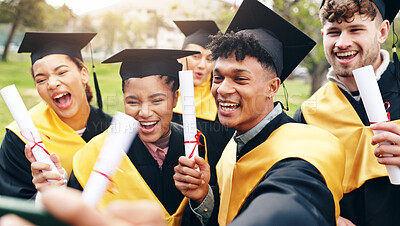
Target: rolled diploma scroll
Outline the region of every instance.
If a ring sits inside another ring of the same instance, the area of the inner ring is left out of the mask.
[[[368,117],[371,124],[373,123],[384,122],[388,121],[387,113],[386,113],[383,101],[378,85],[372,65],[367,66],[353,70],[354,77],[357,85]],[[400,167],[393,165],[385,165],[389,177],[392,184],[400,184]],[[375,130],[372,132],[376,135],[385,131],[377,131]],[[387,142],[382,143],[383,144],[391,144]],[[391,155],[384,155],[387,156],[393,156]]]
[[[28,145],[32,148],[32,152],[36,160],[36,161],[46,163],[51,165],[51,172],[59,174],[57,169],[50,157],[48,153],[46,153],[47,149],[43,143],[39,134],[19,93],[14,84],[0,90],[0,92],[14,119],[18,125],[22,134],[26,141]],[[48,181],[54,181],[53,179]]]
[[[184,130],[185,154],[188,158],[194,161],[194,157],[198,155],[198,144],[194,141],[196,141],[197,127],[196,122],[195,103],[194,94],[193,75],[193,71],[189,70],[185,70],[183,71],[179,71],[180,92],[182,105],[182,118]]]
[[[112,178],[120,164],[125,154],[129,150],[130,146],[136,135],[138,130],[138,122],[133,117],[117,111],[112,120],[110,128],[99,155],[82,194],[83,199],[87,204],[95,207],[106,191]]]

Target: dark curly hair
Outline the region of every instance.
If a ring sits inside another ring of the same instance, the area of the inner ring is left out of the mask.
[[[257,58],[259,63],[261,64],[263,68],[272,73],[276,74],[276,69],[273,60],[271,56],[260,44],[253,35],[242,31],[235,32],[231,31],[224,34],[222,32],[218,32],[218,34],[210,36],[212,40],[206,47],[211,50],[213,60],[216,60],[221,57],[224,58],[228,58],[234,52],[237,61],[243,61],[246,56],[249,56]]]
[[[175,77],[163,75],[159,75],[160,80],[161,79],[165,77],[166,77],[166,81],[164,82],[168,85],[171,85],[172,83],[171,90],[174,93],[177,89],[178,91],[179,85],[179,80],[178,76],[173,76]],[[125,84],[127,80],[123,80],[122,83],[122,91],[125,92],[124,87],[125,89]]]
[[[326,0],[323,6],[321,7],[319,15],[323,25],[326,21],[333,22],[341,23],[344,21],[348,23],[352,22],[354,14],[358,13],[365,16],[373,21],[379,14],[378,21],[382,21],[382,16],[379,12],[376,6],[372,1],[368,0]]]

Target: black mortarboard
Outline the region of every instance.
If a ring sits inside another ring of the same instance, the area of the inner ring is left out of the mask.
[[[192,51],[169,49],[126,49],[110,57],[101,63],[111,63],[122,62],[120,69],[120,75],[123,81],[133,77],[137,77],[140,78],[152,75],[161,75],[174,77],[178,77],[178,71],[182,70],[182,65],[178,63],[177,59],[191,55],[199,53],[198,51]]]
[[[398,12],[400,7],[400,1],[398,0],[371,0],[377,7],[379,11],[383,18],[389,20],[390,23],[392,23]],[[322,0],[322,2],[320,8],[321,8],[324,6],[325,2],[325,0]]]
[[[196,44],[202,46],[204,49],[210,41],[209,35],[213,35],[217,34],[220,30],[215,22],[211,20],[194,20],[190,21],[174,21],[174,22],[186,37],[184,41],[183,46],[184,47],[188,44]]]
[[[82,60],[81,49],[87,45],[90,41],[97,33],[56,33],[34,32],[26,32],[24,37],[21,43],[19,48],[18,53],[31,53],[31,59],[32,65],[39,59],[51,54],[65,54]]]
[[[301,31],[259,1],[255,0],[244,0],[226,31],[239,31],[253,34],[264,49],[272,56],[277,74],[280,79],[283,82],[295,68],[304,58],[316,44],[313,40]]]
[[[31,53],[31,59],[32,65],[38,60],[48,55],[55,54],[63,54],[78,58],[83,62],[82,54],[81,53],[81,49],[87,45],[92,40],[96,33],[59,33],[37,32],[26,32],[22,41],[19,48],[18,53]],[[93,62],[92,62],[94,82],[96,93],[97,103],[100,110],[102,113],[102,99]]]

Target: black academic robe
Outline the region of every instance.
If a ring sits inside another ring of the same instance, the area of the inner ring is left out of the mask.
[[[183,127],[180,125],[175,123],[171,123],[171,133],[167,155],[166,155],[162,166],[160,167],[138,136],[135,138],[127,154],[131,161],[158,199],[163,205],[170,215],[176,212],[177,209],[184,197],[180,191],[175,186],[173,178],[174,173],[174,168],[178,163],[179,156],[185,156],[184,144]],[[83,189],[73,173],[68,183],[68,186],[81,190]],[[205,149],[201,146],[199,148],[199,155],[204,157],[205,153]]]
[[[345,194],[340,202],[341,210],[341,216],[348,219],[358,226],[369,225],[400,225],[400,186],[392,185],[387,177],[378,177],[366,181],[360,188],[356,189],[349,193]],[[386,111],[390,113],[390,117],[391,121],[400,119],[400,91],[399,82],[394,72],[394,65],[391,61],[386,71],[382,74],[381,79],[377,82],[384,102],[390,103],[390,107]],[[362,100],[357,101],[345,91],[340,89],[355,110],[365,126],[370,125]],[[306,123],[300,108],[294,114],[294,119],[299,122]]]
[[[336,225],[335,212],[335,206],[332,194],[326,185],[325,180],[316,168],[308,162],[299,158],[286,158],[274,164],[247,198],[236,217],[230,225]],[[283,112],[270,122],[252,139],[246,144],[237,156],[237,159],[239,159],[266,140],[274,130],[285,124],[295,122]],[[219,197],[215,195],[216,201],[212,217],[207,225],[216,225]],[[213,190],[214,194],[219,193]]]
[[[216,182],[215,169],[216,165],[226,145],[232,137],[234,133],[235,129],[231,128],[224,127],[219,121],[217,115],[215,121],[211,121],[204,119],[196,118],[197,129],[201,131],[205,135],[207,144],[208,162],[210,166],[212,179],[210,181],[210,185],[215,185],[218,183]],[[182,125],[182,115],[174,112],[172,121]]]
[[[32,181],[33,178],[31,172],[31,163],[26,159],[24,151],[25,147],[25,143],[15,134],[11,131],[7,129],[0,148],[0,195],[29,199],[34,198],[37,191]],[[92,106],[90,106],[91,111],[88,120],[85,131],[82,136],[83,140],[87,142],[92,138],[107,129],[111,122],[112,117],[109,115]]]

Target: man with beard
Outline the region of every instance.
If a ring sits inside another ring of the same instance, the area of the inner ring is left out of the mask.
[[[328,0],[322,2],[320,12],[324,49],[327,61],[332,65],[327,74],[329,82],[321,88],[309,99],[304,102],[293,118],[298,121],[317,126],[330,132],[340,139],[345,146],[346,152],[346,168],[343,184],[344,196],[340,203],[342,213],[337,224],[352,225],[398,225],[400,221],[400,186],[391,185],[384,165],[400,165],[400,97],[399,92],[400,88],[398,60],[394,57],[395,63],[390,62],[389,53],[385,50],[380,49],[380,45],[384,43],[388,36],[391,23],[399,10],[400,1],[396,0]],[[352,71],[352,70],[372,64],[380,88],[385,106],[392,122],[388,122],[371,125],[366,114]],[[371,130],[383,130],[387,132],[374,136]],[[384,141],[394,144],[388,145],[373,146]],[[383,154],[393,154],[393,157],[382,157]]]
[[[215,36],[209,46],[216,63],[213,72],[213,81],[211,90],[218,107],[218,117],[222,125],[235,128],[235,133],[225,148],[216,167],[218,186],[209,188],[210,166],[201,158],[196,155],[195,162],[182,155],[179,159],[179,165],[175,167],[174,181],[176,186],[190,201],[190,207],[203,224],[217,225],[215,217],[218,214],[218,225],[330,225],[336,225],[339,214],[339,201],[343,195],[342,184],[345,162],[345,156],[340,142],[331,134],[316,127],[297,123],[283,112],[280,102],[274,102],[274,98],[281,84],[309,52],[316,43],[310,38],[258,0],[245,0],[236,13],[225,34],[220,33]]]

